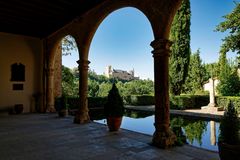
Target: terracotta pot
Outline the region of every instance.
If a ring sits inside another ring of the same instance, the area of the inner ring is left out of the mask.
[[[68,114],[68,110],[67,109],[63,109],[59,111],[58,112],[59,117],[66,117]]]
[[[23,104],[17,104],[14,106],[14,110],[16,114],[19,114],[23,112]]]
[[[114,131],[118,131],[121,125],[122,119],[122,117],[107,117],[107,124],[110,132]]]
[[[240,145],[231,145],[223,142],[219,142],[218,144],[219,154],[221,160],[236,160],[237,156],[239,159],[240,155]]]

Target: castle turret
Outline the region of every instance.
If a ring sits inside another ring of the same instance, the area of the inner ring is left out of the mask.
[[[110,76],[111,74],[112,76],[112,66],[110,65],[106,67],[105,72],[105,76],[109,78]]]
[[[132,70],[130,70],[129,72],[134,78],[134,69]]]

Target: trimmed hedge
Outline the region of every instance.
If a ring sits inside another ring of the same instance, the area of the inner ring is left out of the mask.
[[[148,95],[133,95],[125,97],[124,96],[125,103],[130,105],[134,105],[138,106],[143,105],[154,105],[155,103],[155,101],[154,96]]]
[[[207,106],[209,102],[209,96],[203,95],[182,95],[178,96],[171,96],[170,99],[170,108],[173,109],[181,109],[179,110],[188,109],[199,109],[203,106]]]
[[[207,95],[182,95],[178,96],[171,96],[170,99],[170,108],[173,109],[181,109],[179,110],[188,109],[199,109],[203,106],[207,106],[209,103],[209,96]],[[148,95],[142,95],[144,96],[137,95],[134,95],[130,96],[124,97],[125,104],[134,105],[139,105],[137,106],[144,105],[154,105],[155,101],[154,96]],[[223,107],[225,110],[231,101],[239,114],[240,112],[240,97],[222,96],[217,96],[216,99],[216,103],[219,107]],[[107,100],[107,97],[88,97],[88,104],[89,108],[95,108],[100,107],[98,108],[103,108]],[[79,99],[78,97],[67,97],[67,102],[70,109],[76,109],[78,108],[80,104]]]
[[[107,100],[107,97],[88,97],[88,107],[91,108],[103,108]],[[67,104],[68,102],[69,109],[78,109],[80,105],[80,101],[78,97],[68,97],[67,100]]]
[[[240,113],[240,97],[224,96],[220,96],[216,97],[216,102],[219,107],[223,107],[225,110],[228,106],[230,102],[231,103],[232,102],[234,106],[238,113],[239,115]]]

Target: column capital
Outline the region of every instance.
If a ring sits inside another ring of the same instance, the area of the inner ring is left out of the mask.
[[[89,67],[90,61],[86,60],[83,60],[81,59],[75,62],[79,63],[78,64],[78,68],[80,69],[82,67],[86,69],[90,68]]]
[[[170,40],[166,39],[154,39],[156,40],[152,41],[150,45],[152,46],[154,50],[152,51],[153,57],[166,56],[168,56],[169,58],[170,54],[170,48],[172,44],[172,42]]]

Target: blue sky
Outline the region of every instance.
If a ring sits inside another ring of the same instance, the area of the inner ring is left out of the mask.
[[[96,32],[91,44],[89,53],[90,69],[92,69],[99,74],[103,73],[107,65],[112,65],[113,68],[118,69],[128,70],[134,69],[136,74],[142,79],[146,79],[148,78],[153,79],[153,59],[151,53],[152,49],[150,46],[151,41],[154,40],[152,30],[148,19],[139,10],[132,8],[123,8],[112,13],[103,21]],[[191,48],[193,53],[200,47],[201,57],[204,63],[209,63],[217,61],[219,55],[218,54],[222,40],[227,34],[227,33],[214,32],[215,27],[223,20],[222,16],[230,13],[235,6],[232,0],[190,0],[191,4],[192,19],[191,20]],[[71,68],[77,67],[76,60],[80,59],[76,53],[72,53],[72,56],[63,56],[63,64]],[[234,53],[228,53],[228,57],[233,57],[237,55]]]

